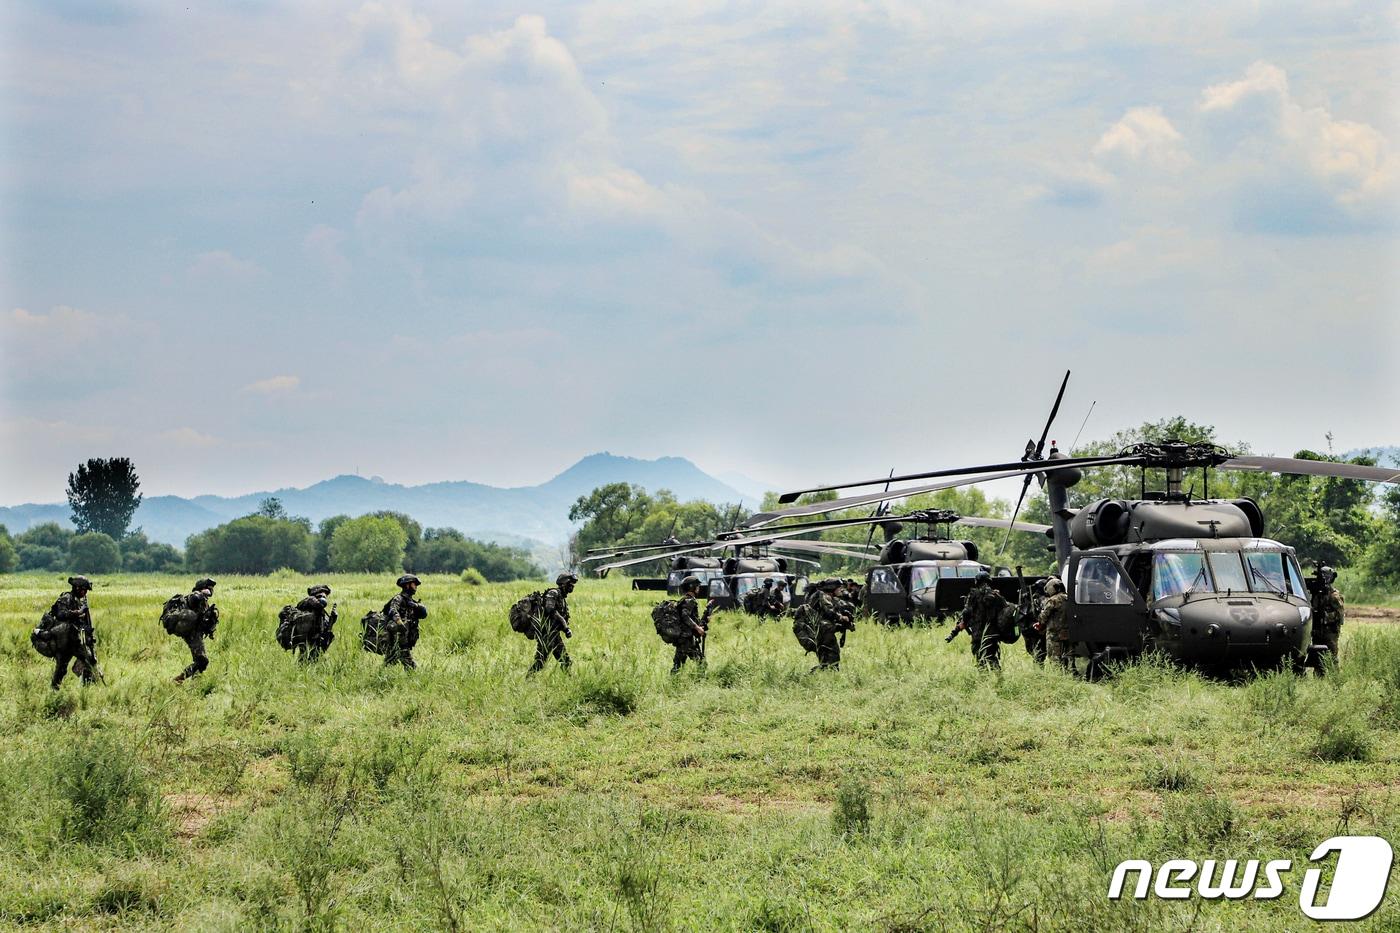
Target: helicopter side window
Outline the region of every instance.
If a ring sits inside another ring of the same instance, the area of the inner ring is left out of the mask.
[[[1238,552],[1209,552],[1209,562],[1215,581],[1214,589],[1218,592],[1244,592],[1249,590],[1242,564]]]
[[[1284,564],[1288,579],[1289,591],[1292,595],[1299,596],[1305,599],[1311,599],[1300,570],[1295,559],[1291,554],[1284,558]]]
[[[873,594],[897,594],[901,592],[897,576],[893,571],[887,568],[877,568],[872,570],[869,579],[869,591]]]
[[[957,575],[957,570],[955,567],[947,566],[939,567],[939,576],[942,578],[955,578]]]
[[[1105,557],[1087,557],[1080,562],[1076,584],[1075,603],[1083,605],[1123,605],[1132,603],[1131,586],[1116,563]]]
[[[957,569],[958,576],[962,578],[974,578],[984,569],[979,566],[959,566]]]
[[[910,588],[911,592],[927,589],[936,586],[940,575],[937,567],[916,567],[911,571]]]
[[[709,598],[721,598],[730,596],[729,588],[726,582],[723,578],[716,578],[709,582],[708,592]]]
[[[1200,552],[1178,551],[1167,551],[1154,553],[1153,564],[1153,600],[1195,592],[1204,592],[1212,589],[1205,562],[1205,555]]]

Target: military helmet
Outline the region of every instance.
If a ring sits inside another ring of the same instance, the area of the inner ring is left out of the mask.
[[[331,587],[324,584],[318,584],[308,587],[307,594],[313,597],[328,596],[331,592]]]
[[[697,589],[701,587],[701,582],[699,578],[693,575],[689,575],[680,580],[679,588],[683,592],[693,587]]]
[[[556,587],[563,587],[567,585],[576,585],[579,579],[577,575],[571,572],[566,571],[559,574],[556,578]]]
[[[991,577],[990,573],[985,569],[979,571],[976,575],[975,582],[979,584],[985,583],[989,584]]]
[[[75,575],[67,579],[68,584],[74,589],[79,589],[90,590],[94,587],[89,579],[82,575]]]
[[[216,586],[216,582],[211,578],[200,578],[194,585],[194,590],[198,591],[206,589],[212,589]]]
[[[772,587],[774,584],[774,579],[770,577],[765,579],[763,585],[766,588]]]
[[[1052,596],[1064,592],[1064,587],[1062,582],[1059,577],[1052,576],[1046,580],[1043,589],[1045,595]]]
[[[396,581],[396,585],[403,588],[409,584],[421,584],[421,580],[415,575],[411,573],[407,573],[400,576]]]

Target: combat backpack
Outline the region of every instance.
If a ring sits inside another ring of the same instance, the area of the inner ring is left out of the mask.
[[[509,622],[512,630],[528,638],[534,638],[543,629],[544,595],[540,590],[531,593],[515,602],[509,609]]]
[[[383,655],[388,646],[386,627],[386,618],[382,612],[370,611],[362,619],[362,646],[365,651],[375,654]]]
[[[60,625],[54,617],[51,612],[45,612],[39,624],[31,633],[31,644],[40,655],[49,658],[57,658],[65,642],[69,636],[66,625]]]
[[[805,603],[794,612],[793,633],[806,652],[815,652],[817,648],[817,641],[818,625],[809,605]]]
[[[307,636],[308,631],[313,628],[316,621],[315,614],[291,605],[285,605],[278,614],[279,622],[276,633],[277,642],[282,649],[291,650],[299,641],[309,643],[312,639]]]
[[[168,634],[180,637],[186,637],[195,631],[199,621],[199,615],[196,611],[189,608],[184,594],[175,594],[164,602],[159,620]]]
[[[665,600],[654,606],[651,613],[656,632],[665,643],[674,645],[679,644],[686,634],[680,618],[680,603],[676,600]]]

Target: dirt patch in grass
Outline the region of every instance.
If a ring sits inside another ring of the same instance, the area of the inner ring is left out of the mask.
[[[187,793],[165,794],[164,801],[174,819],[177,837],[186,841],[193,840],[221,813],[233,805],[231,800],[203,794]]]
[[[1368,606],[1349,606],[1347,610],[1348,621],[1386,622],[1393,623],[1400,622],[1400,608]]]
[[[825,809],[815,801],[768,796],[750,798],[736,797],[718,793],[702,795],[698,800],[707,809],[730,813],[752,814],[762,811],[775,811],[796,813],[803,812],[814,812]]]

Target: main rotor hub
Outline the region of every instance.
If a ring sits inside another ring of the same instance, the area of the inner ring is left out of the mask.
[[[1125,457],[1141,457],[1143,467],[1173,469],[1216,466],[1232,458],[1232,454],[1222,446],[1203,443],[1191,443],[1173,439],[1157,443],[1142,443],[1125,447],[1119,455]]]

